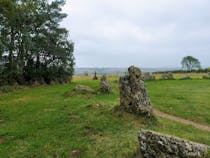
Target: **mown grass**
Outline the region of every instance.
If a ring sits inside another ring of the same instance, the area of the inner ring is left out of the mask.
[[[135,154],[138,148],[137,132],[142,128],[149,129],[181,137],[187,139],[210,145],[210,136],[209,132],[204,131],[169,120],[158,118],[158,124],[150,123],[144,118],[135,116],[121,111],[114,110],[119,104],[118,77],[109,78],[113,85],[113,92],[110,94],[79,94],[72,92],[73,88],[79,84],[86,85],[96,90],[99,85],[99,81],[95,81],[90,78],[75,78],[71,84],[39,87],[17,91],[0,95],[0,157],[5,158],[9,157],[13,158],[30,157],[42,158],[49,157],[73,157],[72,151],[76,150],[80,152],[77,157],[93,158],[91,157],[106,158],[114,157],[118,158],[131,157]],[[168,93],[168,87],[172,84],[176,89],[178,81],[153,81],[147,83],[152,100],[157,108],[164,100],[169,101],[163,97]],[[200,88],[200,86],[205,87],[208,81],[199,80],[193,81],[192,85],[196,83],[201,85],[193,86],[192,89]],[[162,96],[157,96],[159,90],[158,85],[163,89]],[[205,93],[200,93],[200,96],[205,96]],[[202,106],[197,106],[200,111]],[[188,81],[179,81],[182,83]],[[168,108],[164,106],[163,110]],[[203,114],[203,117],[209,117]],[[97,104],[103,105],[98,107]],[[158,102],[161,98],[162,102]],[[199,100],[201,98],[194,98]]]
[[[209,95],[210,91],[210,80],[192,79],[194,80],[180,80],[156,81],[148,82],[147,84],[148,90],[150,94],[152,102],[154,107],[164,112],[192,120],[199,123],[205,124],[210,126],[210,99]]]

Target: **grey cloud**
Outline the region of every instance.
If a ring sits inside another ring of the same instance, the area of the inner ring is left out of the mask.
[[[113,0],[67,0],[67,5],[62,9],[70,16],[61,24],[70,30],[70,37],[75,43],[75,50],[76,62],[78,67],[125,67],[131,65],[136,65],[142,67],[178,67],[182,58],[186,55],[192,55],[200,59],[204,67],[210,66],[210,19],[210,0]]]

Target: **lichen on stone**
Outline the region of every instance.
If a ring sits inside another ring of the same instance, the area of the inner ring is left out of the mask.
[[[132,66],[128,68],[128,75],[120,77],[120,107],[128,112],[133,113],[139,115],[145,115],[150,116],[151,114],[151,104],[147,91],[141,71],[139,68]]]

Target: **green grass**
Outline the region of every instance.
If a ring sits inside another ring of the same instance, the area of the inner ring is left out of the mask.
[[[210,80],[192,79],[194,80],[184,80],[152,81],[147,83],[148,90],[151,97],[152,102],[155,108],[157,108],[162,111],[171,114],[192,120],[199,123],[205,124],[210,126],[210,99],[209,95],[210,91]]]
[[[76,85],[80,84],[89,86],[94,89],[98,89],[99,81],[94,81],[89,78],[75,78],[72,84],[39,87],[17,91],[0,95],[0,124],[0,138],[4,138],[5,141],[0,142],[0,157],[5,158],[9,157],[14,158],[31,157],[35,158],[56,157],[63,157],[61,158],[71,157],[72,150],[78,150],[82,153],[77,157],[93,158],[91,157],[104,158],[110,158],[114,157],[119,158],[130,157],[135,154],[138,148],[137,132],[142,128],[149,129],[177,136],[190,140],[210,145],[210,133],[169,120],[159,118],[157,125],[150,123],[143,118],[134,116],[124,112],[114,110],[114,107],[119,106],[119,94],[117,77],[109,78],[112,82],[113,86],[113,91],[110,95],[102,94],[76,94],[71,91]],[[170,98],[169,94],[173,95],[167,91],[170,85],[174,85],[172,89],[177,87],[176,85],[179,81],[152,81],[147,83],[152,100],[155,106],[163,110],[168,107],[161,108],[160,103],[170,101],[164,99],[165,93]],[[208,83],[204,80],[189,80],[191,85],[200,84],[192,87],[192,90],[201,87],[205,88]],[[206,93],[200,93],[200,97],[205,97]],[[98,102],[105,107],[97,107]],[[209,116],[203,115],[204,119],[204,121]],[[186,86],[188,81],[180,81],[181,83],[186,82]],[[162,91],[158,93],[159,88],[162,88]],[[203,109],[197,106],[198,111]],[[177,109],[178,114],[181,111]]]

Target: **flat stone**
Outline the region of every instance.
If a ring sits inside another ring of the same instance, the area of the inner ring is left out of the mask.
[[[173,74],[174,73],[168,72],[170,73],[165,73],[161,75],[160,79],[165,80],[173,80],[174,79]]]
[[[75,92],[82,93],[94,93],[95,91],[91,88],[87,86],[83,85],[77,85],[74,89]]]
[[[144,157],[145,158],[207,158],[207,154],[208,148],[206,145],[201,144],[188,141],[177,137],[166,135],[161,134],[156,132],[145,130],[142,129],[139,133],[138,137],[141,151]]]

